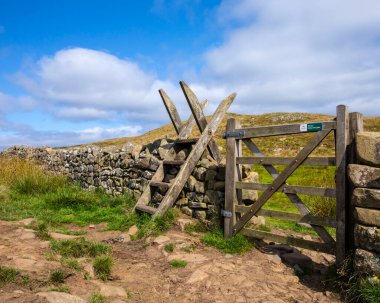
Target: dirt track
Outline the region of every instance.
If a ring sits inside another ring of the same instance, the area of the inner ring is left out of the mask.
[[[8,285],[0,289],[0,302],[33,302],[37,303],[48,302],[86,302],[93,293],[101,293],[107,297],[107,302],[117,303],[128,302],[269,302],[273,303],[288,302],[340,302],[334,294],[325,291],[320,272],[332,260],[331,256],[309,251],[300,251],[313,259],[316,271],[313,275],[305,276],[300,280],[294,273],[293,268],[282,263],[280,258],[275,254],[262,252],[256,249],[242,255],[227,255],[202,244],[197,236],[191,236],[181,231],[178,225],[163,236],[142,241],[125,241],[111,244],[113,248],[112,256],[116,262],[113,272],[114,280],[105,282],[96,279],[84,280],[83,273],[73,271],[65,284],[71,289],[71,295],[47,292],[53,286],[34,283],[32,290],[22,286]],[[29,274],[32,279],[46,282],[51,272],[61,267],[60,261],[52,260],[49,248],[49,242],[36,238],[33,230],[28,229],[24,222],[0,222],[0,264],[17,268]],[[102,232],[102,224],[91,228],[84,228],[88,233],[86,237],[98,241],[114,239],[120,236],[122,232]],[[188,260],[188,265],[184,268],[174,268],[169,264],[172,259]],[[169,254],[163,250],[164,244],[169,242],[175,244],[175,251]],[[90,261],[83,258],[79,261],[92,276]],[[71,237],[58,234],[53,235],[58,238]]]

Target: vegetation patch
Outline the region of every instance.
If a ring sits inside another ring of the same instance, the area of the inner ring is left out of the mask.
[[[56,284],[60,284],[65,282],[65,280],[69,275],[66,271],[62,269],[58,269],[51,273],[49,278],[49,282]]]
[[[88,303],[104,303],[106,299],[104,296],[99,293],[93,293],[88,301]]]
[[[169,243],[164,246],[164,250],[169,253],[172,253],[174,250],[174,245],[173,243]]]
[[[62,265],[75,270],[77,271],[81,271],[82,270],[82,266],[80,264],[76,259],[68,258],[62,258],[60,261],[60,262]]]
[[[227,239],[223,237],[223,232],[220,230],[215,230],[207,233],[201,238],[201,241],[206,244],[212,246],[225,253],[235,254],[238,253],[238,254],[246,252],[252,249],[253,245],[244,235],[238,234],[232,238]]]
[[[193,235],[197,233],[207,232],[208,230],[207,226],[203,223],[199,221],[200,222],[196,222],[193,224],[189,223],[185,224],[184,229],[185,232],[191,235]]]
[[[86,256],[93,257],[109,253],[111,250],[110,246],[86,240],[85,238],[77,238],[79,239],[59,240],[55,240],[51,241],[50,248],[51,246],[52,251],[60,254],[65,257],[72,257],[77,258]]]
[[[187,262],[187,261],[179,259],[173,259],[170,263],[171,266],[175,268],[182,268],[186,267],[188,263]]]
[[[100,279],[104,281],[108,280],[111,274],[112,267],[114,263],[113,259],[111,257],[107,256],[100,256],[95,259],[93,263],[93,267],[95,275]]]

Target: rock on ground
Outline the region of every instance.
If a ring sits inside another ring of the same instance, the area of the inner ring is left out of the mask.
[[[79,297],[67,293],[59,292],[51,291],[53,292],[41,292],[37,293],[37,295],[43,297],[50,303],[86,303],[86,301]]]
[[[355,269],[359,272],[366,275],[375,275],[379,276],[380,274],[380,254],[375,253],[371,252],[361,249],[357,249],[356,248],[354,264],[355,262]]]

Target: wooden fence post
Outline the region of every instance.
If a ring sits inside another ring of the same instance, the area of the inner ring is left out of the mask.
[[[233,137],[227,137],[226,141],[226,161],[225,184],[225,197],[224,210],[222,214],[224,217],[224,237],[228,238],[232,236],[232,229],[234,222],[234,217],[235,213],[234,209],[235,203],[234,203],[236,191],[235,187],[236,169],[236,139]],[[226,132],[230,132],[235,130],[236,126],[236,120],[232,118],[227,120],[227,125]]]
[[[354,113],[349,113],[349,137],[347,157],[347,164],[358,164],[359,162],[356,153],[356,134],[363,131],[363,118],[362,114],[357,112],[352,112]],[[351,201],[354,189],[349,181],[347,184],[348,187],[347,192],[348,205],[346,215],[346,227],[347,238],[346,236],[347,244],[347,252],[350,253],[354,248],[354,222],[355,222],[353,214],[353,207]]]
[[[347,256],[347,238],[346,223],[347,225],[346,215],[350,202],[347,195],[347,155],[349,139],[349,120],[348,107],[339,104],[336,111],[336,129],[335,133],[336,151],[336,218],[337,222],[336,235],[336,262],[339,267]]]

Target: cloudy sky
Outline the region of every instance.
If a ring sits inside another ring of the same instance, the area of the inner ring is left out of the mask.
[[[0,0],[0,148],[15,144],[62,146],[95,141],[107,138],[136,135],[170,122],[157,91],[162,87],[178,105],[181,116],[188,117],[189,111],[178,84],[179,79],[187,82],[200,99],[208,98],[210,103],[206,112],[210,114],[224,97],[234,91],[239,94],[231,108],[231,112],[256,114],[270,112],[308,112],[333,114],[337,104],[348,104],[352,111],[359,111],[367,115],[380,115],[380,0],[221,0],[157,0],[153,1],[97,0],[68,0],[52,1]]]

